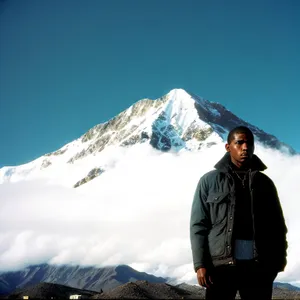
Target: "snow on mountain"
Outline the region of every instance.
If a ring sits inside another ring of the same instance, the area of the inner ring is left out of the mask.
[[[137,144],[147,143],[159,151],[177,153],[181,151],[199,151],[223,142],[226,138],[230,129],[238,125],[245,125],[251,128],[258,141],[269,147],[279,149],[291,154],[296,153],[291,147],[281,142],[277,138],[242,120],[233,114],[220,104],[209,101],[180,89],[174,89],[164,96],[156,100],[144,99],[139,101],[107,122],[95,126],[78,139],[68,144],[56,151],[45,155],[27,164],[14,167],[3,167],[0,171],[0,183],[42,178],[57,180],[61,183],[77,187],[100,175],[111,167],[108,163],[111,151],[121,151]]]

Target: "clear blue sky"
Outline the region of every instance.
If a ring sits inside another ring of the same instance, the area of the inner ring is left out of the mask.
[[[95,125],[106,121],[142,98],[157,98],[174,88],[184,88],[209,100],[219,102],[238,116],[268,132],[300,151],[300,0],[257,0],[253,1],[155,0],[0,0],[0,166],[23,164],[54,150],[77,138]]]

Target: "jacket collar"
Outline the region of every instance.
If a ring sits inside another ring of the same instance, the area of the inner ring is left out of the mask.
[[[219,161],[214,167],[219,170],[228,172],[230,168],[231,158],[230,159],[230,155],[227,151],[226,153]],[[268,168],[267,167],[261,160],[259,157],[254,154],[253,154],[250,165],[251,170],[253,171],[257,170],[258,171],[263,171]]]

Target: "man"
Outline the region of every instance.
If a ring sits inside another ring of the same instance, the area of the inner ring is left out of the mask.
[[[211,171],[202,176],[196,189],[192,206],[190,225],[190,234],[194,268],[197,275],[198,282],[201,286],[206,287],[206,299],[234,299],[238,290],[242,299],[271,299],[273,282],[279,272],[284,270],[286,263],[286,256],[287,244],[286,237],[287,229],[275,186],[271,179],[261,172],[267,168],[254,153],[254,136],[249,128],[240,125],[229,132],[225,148],[227,152],[224,156],[215,166],[216,170]]]

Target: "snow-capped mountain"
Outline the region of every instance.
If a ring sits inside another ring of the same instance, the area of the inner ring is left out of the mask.
[[[7,182],[13,182],[33,178],[46,177],[50,178],[62,176],[71,179],[66,181],[67,185],[77,187],[98,176],[108,169],[105,160],[106,154],[113,148],[127,148],[138,144],[145,143],[160,151],[177,153],[181,151],[199,151],[220,143],[225,140],[229,131],[234,127],[240,125],[248,126],[254,133],[257,141],[268,147],[274,148],[290,154],[295,154],[294,150],[289,146],[281,142],[274,136],[242,120],[219,103],[211,102],[181,89],[174,89],[164,96],[156,100],[142,99],[107,122],[95,126],[78,139],[64,146],[55,152],[49,153],[25,165],[14,167],[5,167],[0,170],[0,183]],[[76,165],[68,168],[67,165]],[[80,166],[80,173],[78,169],[76,166]]]

